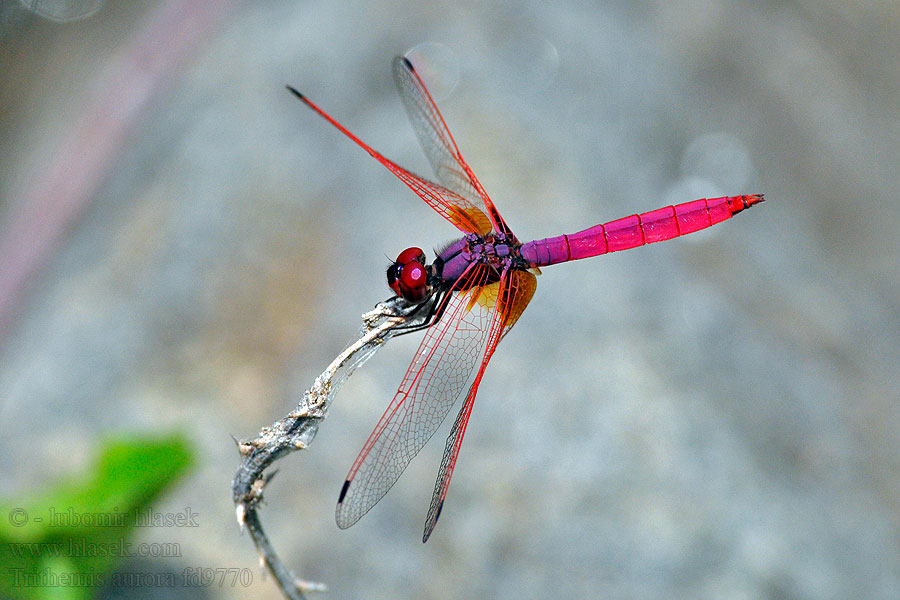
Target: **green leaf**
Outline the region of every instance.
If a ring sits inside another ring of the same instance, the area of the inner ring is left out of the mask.
[[[121,558],[121,550],[133,534],[135,518],[187,471],[193,461],[193,453],[187,439],[178,433],[164,437],[152,437],[132,435],[113,437],[104,442],[94,468],[80,477],[57,482],[23,500],[0,500],[0,596],[11,598],[58,598],[62,600],[90,598]]]

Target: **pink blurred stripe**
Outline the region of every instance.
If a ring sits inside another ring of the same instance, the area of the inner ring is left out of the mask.
[[[47,166],[33,176],[33,185],[25,190],[21,198],[10,198],[7,206],[18,210],[9,214],[0,236],[0,340],[7,333],[22,300],[42,268],[52,257],[64,233],[83,213],[112,166],[129,130],[153,99],[170,81],[169,75],[189,58],[232,2],[228,0],[172,0],[150,13],[131,41],[114,56],[92,85],[94,91],[83,116],[75,123],[70,131],[61,135],[59,144],[50,154],[52,158]]]

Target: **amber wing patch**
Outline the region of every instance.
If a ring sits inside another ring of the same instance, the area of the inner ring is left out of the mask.
[[[502,335],[506,334],[513,326],[522,314],[533,296],[536,289],[537,278],[530,271],[514,270],[508,274],[505,292],[501,290],[501,281],[482,286],[475,286],[464,292],[470,296],[466,307],[466,311],[470,310],[477,304],[486,309],[492,309],[496,304],[503,315],[504,324]]]
[[[451,222],[459,228],[484,236],[491,232],[492,228],[492,224],[484,212],[475,207],[461,207],[457,205],[451,205],[449,209]]]
[[[510,330],[522,314],[533,296],[536,289],[537,280],[535,275],[528,271],[516,270],[509,273],[509,283],[507,287],[507,293],[502,297],[501,308],[506,312],[503,335]]]

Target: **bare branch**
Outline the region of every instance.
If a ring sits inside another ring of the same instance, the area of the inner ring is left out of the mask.
[[[363,323],[359,339],[338,355],[305,393],[296,409],[269,427],[263,428],[256,439],[237,441],[242,461],[233,481],[232,490],[238,523],[248,531],[258,551],[261,565],[268,569],[286,597],[292,600],[303,600],[305,592],[326,590],[324,585],[299,579],[291,573],[278,556],[262,528],[258,512],[265,487],[275,474],[263,474],[273,462],[292,452],[306,448],[312,443],[321,421],[326,417],[329,406],[338,390],[350,375],[392,337],[424,324],[429,314],[427,306],[411,304],[397,296],[380,303],[371,311],[362,315]]]

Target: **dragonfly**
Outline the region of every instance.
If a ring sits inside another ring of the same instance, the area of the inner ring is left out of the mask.
[[[296,89],[286,86],[296,97],[381,163],[438,213],[458,229],[462,237],[439,250],[430,265],[422,248],[410,247],[401,252],[385,273],[390,290],[414,308],[407,327],[398,333],[426,332],[391,402],[354,461],[340,491],[336,509],[336,522],[341,529],[350,527],[378,503],[437,430],[459,399],[463,401],[446,441],[425,524],[423,543],[429,539],[441,513],[480,382],[498,345],[518,321],[533,296],[541,267],[615,252],[682,236],[715,225],[764,200],[762,193],[695,200],[599,224],[580,232],[521,243],[503,218],[462,155],[423,79],[408,58],[401,56],[393,60],[392,75],[415,132],[439,183],[417,175],[378,153]]]

